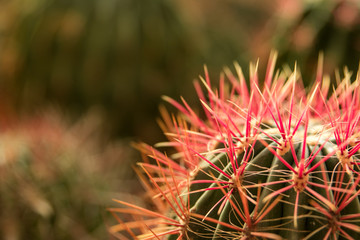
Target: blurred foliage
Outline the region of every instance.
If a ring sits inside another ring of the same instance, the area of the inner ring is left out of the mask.
[[[352,68],[358,64],[360,49],[359,42],[359,2],[355,0],[279,0],[272,1],[202,0],[45,0],[0,0],[0,85],[2,101],[16,106],[17,110],[23,112],[31,112],[44,105],[55,104],[77,117],[94,105],[102,106],[106,115],[108,131],[117,137],[134,136],[149,142],[156,142],[159,138],[158,129],[154,120],[158,113],[157,109],[161,95],[183,96],[190,101],[195,101],[191,86],[192,80],[202,73],[203,64],[207,64],[212,78],[216,81],[219,73],[224,65],[231,65],[234,60],[244,66],[251,60],[261,59],[260,68],[264,67],[271,48],[279,51],[280,64],[287,62],[291,64],[296,60],[303,73],[312,73],[320,50],[325,52],[326,68],[331,74],[335,67],[347,64]]]
[[[120,142],[103,145],[99,126],[101,122],[97,114],[90,114],[75,124],[69,125],[57,112],[51,111],[45,114],[18,122],[12,120],[10,124],[4,124],[9,121],[2,121],[2,132],[0,139],[0,237],[5,240],[32,239],[77,239],[108,239],[106,224],[108,220],[105,209],[112,205],[111,198],[118,197],[130,199],[126,193],[134,194],[138,188],[138,184],[134,179],[134,174],[123,166],[129,166],[135,154]]]

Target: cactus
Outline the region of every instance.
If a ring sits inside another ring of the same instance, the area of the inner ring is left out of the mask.
[[[256,63],[250,65],[250,83],[247,85],[240,66],[235,64],[237,78],[227,67],[221,76],[218,89],[213,90],[206,67],[204,78],[200,78],[204,88],[196,81],[195,86],[204,111],[203,118],[194,111],[184,99],[178,102],[168,97],[163,98],[180,110],[178,115],[170,115],[163,108],[161,126],[170,141],[159,144],[155,147],[172,147],[177,151],[167,154],[145,144],[136,145],[145,155],[144,161],[138,164],[141,179],[154,204],[147,206],[141,206],[117,200],[121,207],[109,209],[120,222],[109,229],[118,238],[153,239],[360,239],[359,171],[357,153],[360,148],[359,134],[360,104],[359,72],[352,84],[351,79],[352,73],[345,68],[342,79],[339,73],[333,88],[329,76],[323,74],[323,58],[320,54],[314,85],[306,89],[301,82],[301,76],[295,65],[293,71],[285,70],[274,73],[277,54],[271,53],[264,80],[260,86]],[[229,83],[225,84],[225,75]]]

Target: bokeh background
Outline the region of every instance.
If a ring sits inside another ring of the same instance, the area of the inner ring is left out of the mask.
[[[156,122],[162,94],[178,99],[182,95],[193,107],[198,104],[192,85],[194,79],[203,74],[203,65],[207,65],[212,81],[216,82],[224,66],[231,66],[235,60],[240,63],[246,75],[249,62],[259,60],[260,77],[263,73],[271,50],[279,51],[278,68],[286,64],[293,68],[296,60],[306,85],[313,81],[319,52],[323,50],[325,58],[324,66],[325,72],[333,76],[336,69],[342,70],[345,65],[356,73],[359,64],[360,50],[360,2],[356,0],[195,0],[0,0],[0,234],[0,238],[10,240],[25,239],[109,239],[106,228],[110,223],[105,209],[112,204],[111,198],[126,198],[141,202],[140,187],[130,166],[140,157],[130,146],[130,142],[140,140],[152,144],[165,140]]]

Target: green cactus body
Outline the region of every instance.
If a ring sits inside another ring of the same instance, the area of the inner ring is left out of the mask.
[[[329,92],[329,78],[322,74],[322,58],[320,57],[318,72],[315,84],[310,90],[305,90],[299,82],[299,75],[296,70],[290,74],[278,73],[273,76],[276,54],[273,54],[269,61],[262,91],[259,86],[256,66],[250,65],[250,89],[246,84],[240,67],[235,65],[239,78],[234,77],[229,70],[225,68],[225,73],[230,81],[230,88],[226,87],[222,78],[218,90],[212,90],[207,72],[202,80],[208,95],[196,84],[197,91],[207,117],[205,121],[200,119],[184,100],[181,104],[169,98],[164,98],[180,110],[180,117],[172,117],[163,111],[163,121],[161,125],[169,138],[169,142],[157,145],[174,147],[178,153],[169,156],[144,144],[138,145],[142,152],[151,158],[139,164],[153,186],[144,181],[155,202],[165,204],[150,210],[120,201],[126,207],[114,209],[112,211],[133,216],[136,221],[116,224],[109,230],[115,233],[127,233],[134,238],[141,239],[360,239],[359,171],[357,153],[360,148],[358,137],[358,122],[360,118],[358,77],[354,83],[350,82],[350,73],[345,71],[344,78],[334,89],[333,93]]]

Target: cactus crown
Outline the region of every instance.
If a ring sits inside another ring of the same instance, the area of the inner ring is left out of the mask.
[[[323,58],[319,57],[318,69],[314,85],[306,90],[301,82],[301,77],[295,66],[293,71],[274,72],[277,53],[271,53],[264,81],[260,87],[256,65],[250,64],[250,84],[246,83],[241,68],[235,64],[236,76],[226,67],[220,80],[218,89],[212,89],[206,67],[205,78],[200,78],[203,86],[196,82],[195,87],[204,110],[205,120],[199,117],[183,98],[180,103],[168,97],[164,99],[179,109],[180,115],[170,115],[163,109],[161,126],[170,140],[165,143],[159,143],[157,147],[173,147],[177,151],[170,156],[145,144],[136,145],[146,156],[143,162],[138,164],[144,185],[153,202],[152,210],[129,203],[118,201],[123,207],[110,210],[115,214],[132,218],[125,223],[118,217],[119,223],[109,230],[120,238],[151,239],[355,239],[360,239],[359,164],[357,153],[360,148],[359,134],[360,102],[359,73],[351,83],[351,74],[346,68],[342,80],[337,73],[336,83],[331,87],[329,76],[323,76],[322,69]]]

